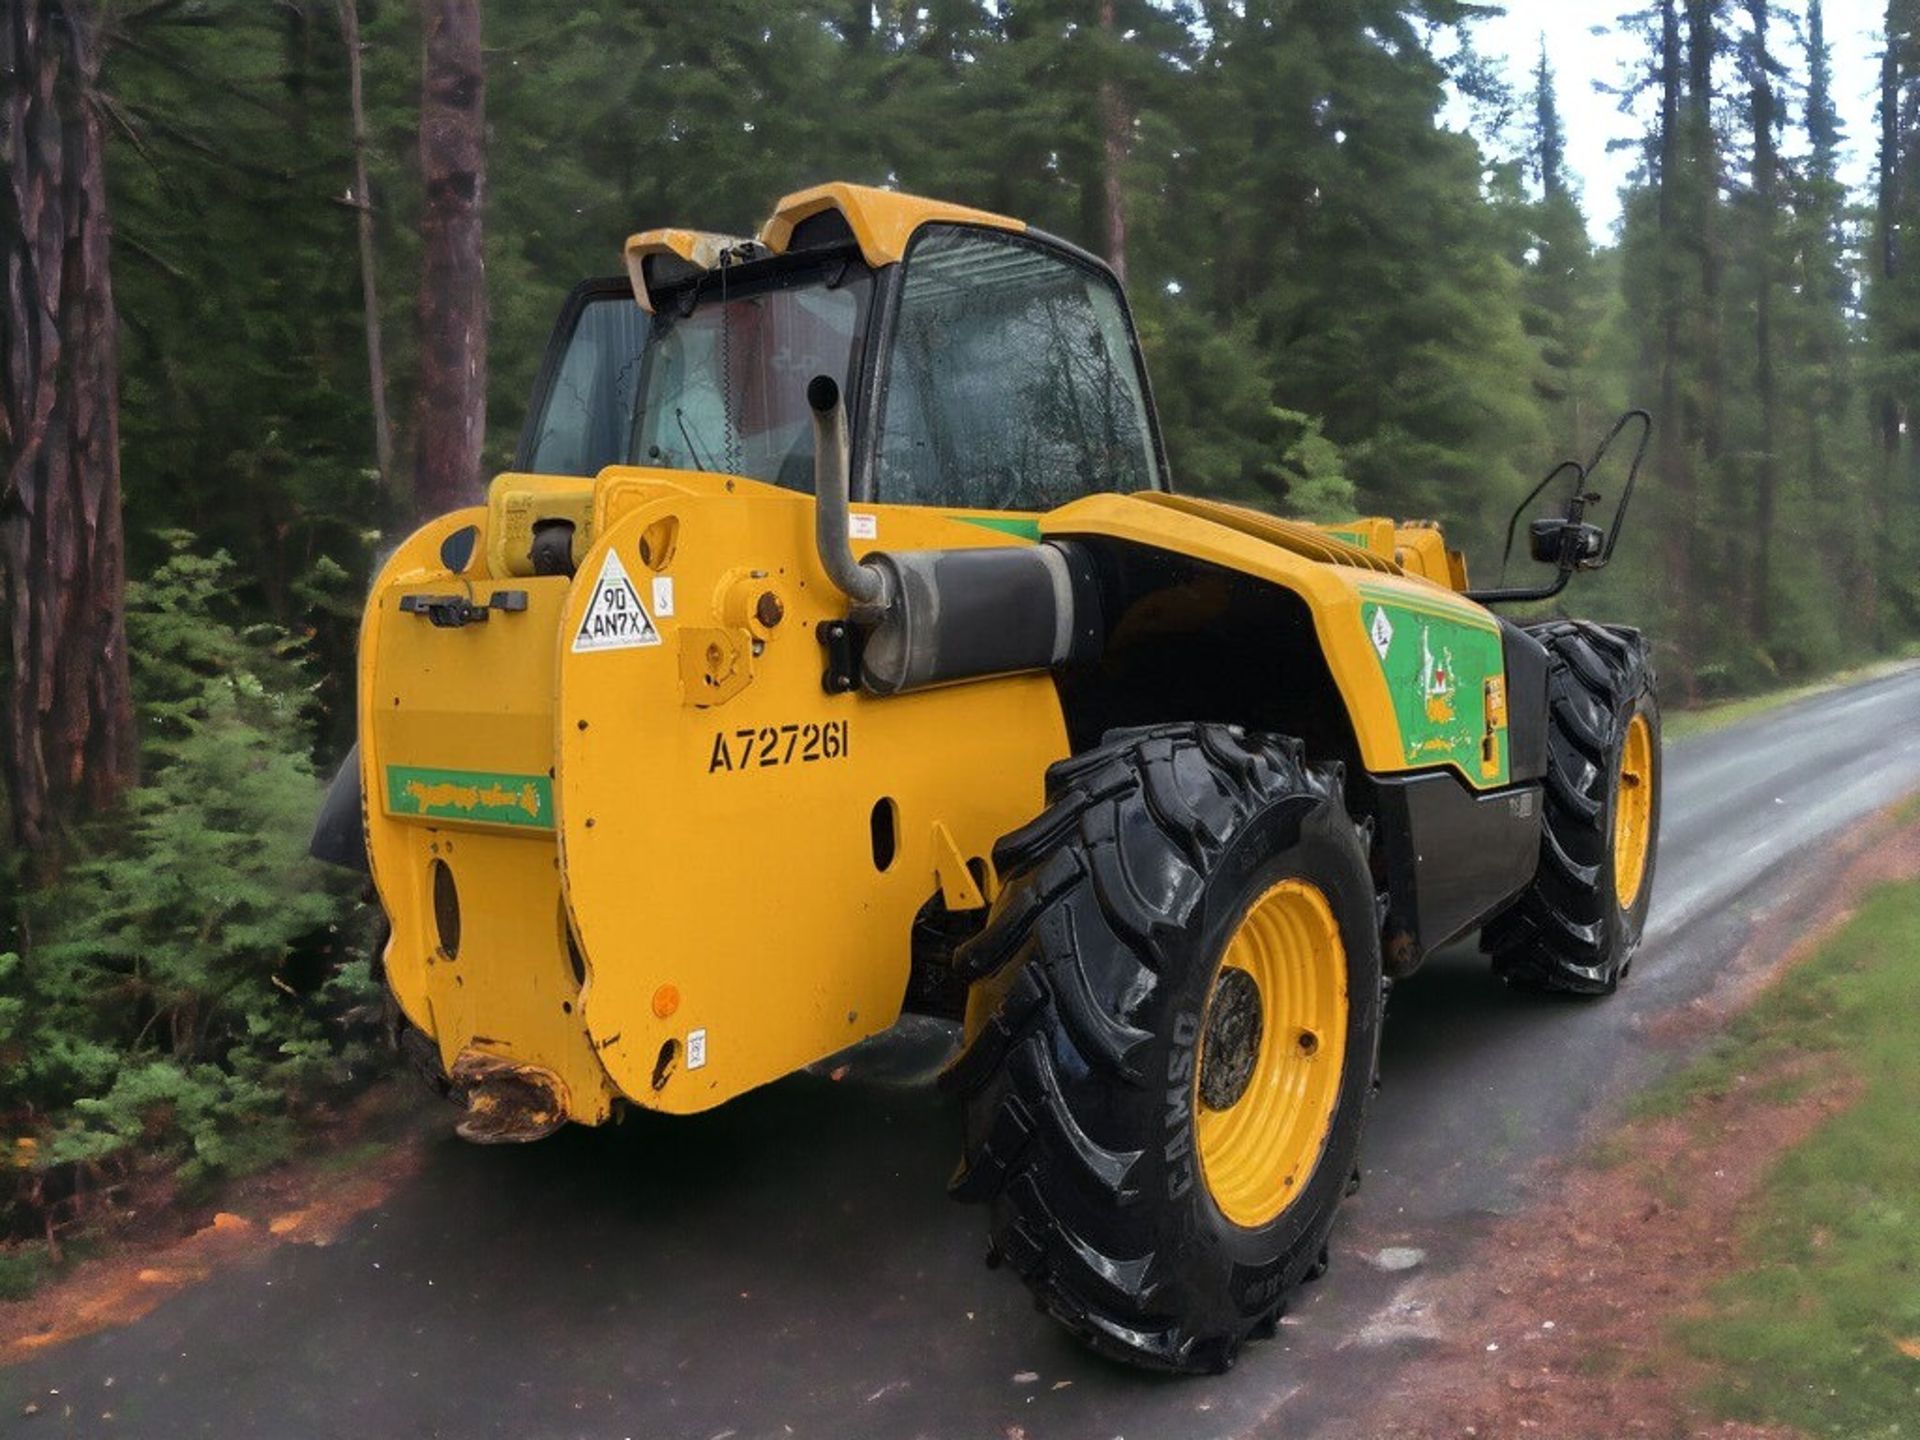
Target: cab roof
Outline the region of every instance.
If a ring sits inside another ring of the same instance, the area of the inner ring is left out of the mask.
[[[849,233],[869,266],[877,268],[900,261],[915,231],[927,223],[959,223],[1024,233],[1026,223],[991,212],[889,190],[834,181],[782,197],[755,239],[679,228],[654,229],[630,236],[625,247],[626,266],[637,301],[651,312],[653,289],[719,266],[771,254],[785,254],[806,231],[802,227],[822,216],[837,216],[845,228],[835,227],[837,239]]]

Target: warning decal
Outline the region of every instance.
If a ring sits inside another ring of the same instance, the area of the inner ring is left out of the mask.
[[[609,548],[605,555],[593,594],[571,647],[575,653],[661,645],[661,637],[617,553]]]
[[[1382,661],[1386,659],[1393,635],[1393,628],[1384,608],[1376,606],[1370,632],[1375,647]]]

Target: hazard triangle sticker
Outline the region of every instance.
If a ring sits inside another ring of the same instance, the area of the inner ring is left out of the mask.
[[[593,594],[571,646],[574,653],[655,646],[662,643],[660,634],[616,552],[610,549],[606,552]]]

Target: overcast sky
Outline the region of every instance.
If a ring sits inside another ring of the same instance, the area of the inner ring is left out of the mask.
[[[1644,135],[1645,121],[1619,113],[1617,99],[1594,91],[1594,80],[1615,85],[1642,48],[1635,39],[1611,31],[1614,17],[1633,6],[1626,0],[1508,0],[1506,16],[1482,22],[1477,28],[1477,47],[1490,58],[1505,58],[1516,92],[1528,95],[1542,37],[1555,75],[1568,142],[1568,159],[1577,179],[1595,240],[1611,240],[1619,212],[1618,190],[1637,157],[1627,150],[1608,151],[1608,141]],[[1826,27],[1833,58],[1835,99],[1845,130],[1843,176],[1853,185],[1865,185],[1871,173],[1880,26],[1884,15],[1884,0],[1826,0]],[[1804,78],[1804,60],[1783,26],[1776,43],[1791,71]],[[1804,14],[1804,0],[1785,0],[1784,9]],[[1804,147],[1790,130],[1787,148],[1791,153]],[[1457,105],[1450,118],[1458,124],[1465,116]],[[1797,111],[1788,116],[1791,125],[1800,123]]]

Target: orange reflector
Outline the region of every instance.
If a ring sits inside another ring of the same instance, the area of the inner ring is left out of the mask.
[[[654,993],[652,1000],[652,1010],[656,1017],[663,1019],[670,1017],[677,1011],[680,1001],[680,996],[676,986],[668,984],[659,987]]]

